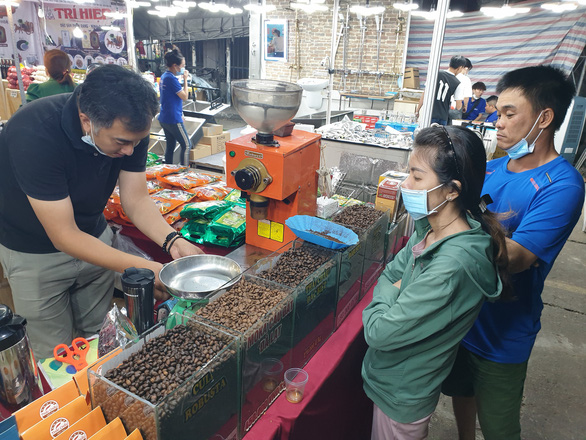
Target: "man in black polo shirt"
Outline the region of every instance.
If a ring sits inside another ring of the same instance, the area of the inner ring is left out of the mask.
[[[52,349],[59,343],[68,343],[76,336],[86,336],[97,332],[109,307],[113,290],[114,271],[121,272],[130,267],[150,268],[157,276],[157,298],[166,296],[158,277],[162,264],[118,251],[111,247],[112,233],[102,213],[110,195],[118,180],[122,204],[127,215],[143,233],[161,246],[166,240],[175,239],[169,251],[173,258],[200,253],[200,249],[185,240],[176,239],[173,230],[165,221],[147,192],[145,170],[150,124],[158,109],[158,100],[151,86],[136,73],[115,65],[108,65],[96,70],[72,93],[43,98],[26,105],[15,113],[0,134],[0,260],[11,287],[16,311],[28,320],[27,329],[35,355],[41,358],[52,357]]]
[[[438,72],[437,85],[433,102],[432,114],[431,119],[431,123],[437,123],[441,125],[447,125],[449,117],[450,104],[452,95],[460,107],[464,98],[463,88],[456,76],[463,71],[466,65],[466,58],[462,56],[453,56],[450,61],[449,68]],[[418,118],[423,103],[424,93],[422,94],[415,113]]]

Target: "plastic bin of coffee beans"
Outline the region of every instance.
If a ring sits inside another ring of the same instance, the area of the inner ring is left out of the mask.
[[[212,298],[207,306],[197,311],[197,316],[202,319],[207,319],[240,335],[242,351],[242,392],[241,429],[240,436],[244,435],[281,392],[284,372],[291,367],[291,348],[293,333],[295,297],[292,288],[252,276],[246,271],[240,280],[219,297]]]
[[[380,211],[369,205],[354,205],[345,208],[334,216],[331,220],[335,223],[351,228],[359,237],[359,243],[362,243],[364,247],[364,256],[363,273],[359,298],[362,298],[377,280],[384,267],[385,261],[385,239],[390,217],[390,211]]]
[[[360,241],[355,245],[339,251],[340,255],[340,266],[338,284],[338,290],[335,315],[335,329],[338,329],[341,324],[350,312],[359,301],[360,297],[362,283],[365,245],[364,241]]]
[[[396,222],[389,223],[389,226],[386,237],[385,250],[385,265],[391,262],[400,249],[401,247],[402,239],[406,233],[406,228],[408,223],[407,218],[408,217],[407,213],[403,213],[397,217]]]
[[[257,276],[294,287],[296,291],[295,324],[293,342],[293,367],[303,367],[334,331],[334,313],[337,296],[339,261],[339,252],[296,239],[257,263],[249,270]]]
[[[162,323],[140,337],[138,341],[126,347],[120,354],[103,364],[100,370],[88,369],[92,407],[101,407],[108,422],[119,416],[129,432],[137,427],[145,440],[207,439],[217,434],[225,438],[236,435],[240,408],[240,350],[238,337],[196,319],[182,319],[175,316],[175,322],[184,322],[167,331]]]

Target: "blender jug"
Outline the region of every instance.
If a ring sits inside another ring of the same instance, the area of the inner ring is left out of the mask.
[[[14,314],[8,306],[0,304],[0,400],[5,405],[12,408],[18,408],[26,405],[40,395],[39,381],[34,358],[26,333],[26,319]]]

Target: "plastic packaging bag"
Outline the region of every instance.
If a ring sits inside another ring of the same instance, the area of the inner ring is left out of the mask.
[[[242,207],[238,205],[234,205],[233,207],[219,215],[209,224],[204,239],[206,243],[214,244],[226,247],[231,247],[240,245],[244,239],[246,224],[246,210]]]
[[[210,219],[200,218],[190,220],[185,224],[181,230],[182,236],[188,240],[201,244],[203,243],[203,239],[205,235],[208,226],[211,221]]]
[[[146,169],[146,177],[148,180],[155,179],[160,176],[164,176],[170,174],[183,172],[189,169],[185,166],[179,165],[165,164],[157,165],[150,167]]]
[[[112,225],[112,227],[114,234],[112,243],[112,247],[126,253],[133,255],[138,256],[147,260],[154,260],[151,256],[138,247],[130,238],[121,234],[122,227],[118,225]]]
[[[103,322],[101,329],[99,333],[98,352],[99,357],[103,356],[118,347],[123,347],[128,343],[138,338],[138,334],[132,322],[124,315],[121,312],[115,304],[107,314]]]
[[[221,179],[219,177],[203,173],[189,171],[184,173],[161,176],[157,176],[157,180],[163,184],[173,188],[180,188],[191,192],[195,188],[210,184],[216,182]]]
[[[147,157],[146,166],[149,167],[159,164],[161,164],[162,160],[161,159],[157,154],[150,152],[148,152]]]
[[[213,184],[195,188],[190,190],[200,201],[215,200],[223,200],[233,189],[228,187],[222,182],[218,182]]]
[[[211,201],[195,202],[184,205],[181,211],[181,217],[189,219],[204,218],[208,219],[212,219],[222,211],[228,209],[230,205],[227,201],[215,201]]]
[[[238,189],[233,189],[223,200],[230,203],[237,204],[242,205],[240,206],[245,206],[246,202],[246,200],[242,195],[240,190]]]
[[[194,195],[185,191],[181,190],[174,190],[166,189],[153,194],[152,193],[151,197],[155,202],[160,210],[161,214],[166,214],[172,211],[176,208],[193,199]]]

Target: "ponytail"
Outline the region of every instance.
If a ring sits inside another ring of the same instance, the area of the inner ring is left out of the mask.
[[[470,215],[481,224],[482,229],[492,237],[493,243],[493,259],[503,286],[500,298],[503,301],[510,301],[514,299],[509,271],[508,270],[509,259],[506,244],[506,237],[504,229],[497,216],[486,208],[486,205],[492,203],[489,195],[484,195],[481,199],[480,204],[476,206],[470,211]]]
[[[178,49],[174,49],[170,51],[169,51],[164,55],[165,63],[167,67],[171,67],[174,65],[180,65],[182,62],[184,57]]]
[[[67,84],[73,87],[74,83],[70,73],[71,65],[71,61],[68,55],[64,52],[57,49],[47,51],[44,55],[43,62],[46,70],[50,77],[60,84]]]

